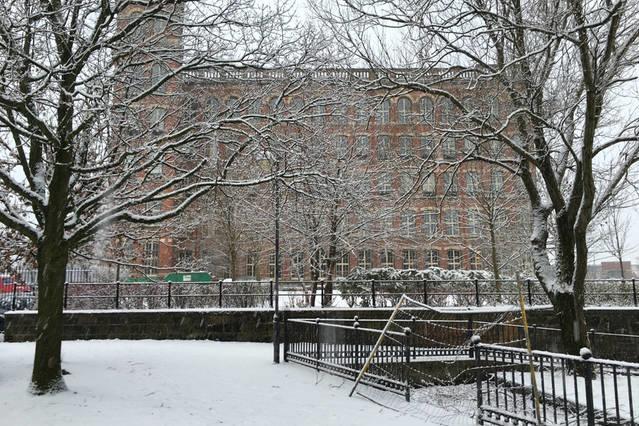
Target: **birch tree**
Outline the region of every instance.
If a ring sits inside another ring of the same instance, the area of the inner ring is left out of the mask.
[[[338,0],[316,4],[315,9],[343,47],[356,59],[370,67],[372,77],[365,83],[390,90],[402,89],[426,94],[440,100],[440,110],[453,111],[458,119],[437,124],[440,131],[476,137],[481,144],[493,137],[507,147],[508,154],[496,159],[476,155],[467,157],[465,161],[486,161],[518,176],[525,189],[532,214],[532,232],[530,241],[535,273],[551,302],[562,331],[564,350],[575,355],[580,348],[589,345],[583,307],[588,254],[587,231],[590,223],[632,179],[639,156],[637,110],[615,110],[614,96],[624,91],[636,76],[639,13],[637,1],[505,1],[467,0],[437,1]],[[554,228],[556,239],[554,252],[548,253],[549,228]],[[488,95],[500,108],[496,114],[485,108],[490,105],[479,93]]]

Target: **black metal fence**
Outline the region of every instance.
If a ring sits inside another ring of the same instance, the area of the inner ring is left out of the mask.
[[[599,358],[621,360],[629,362],[639,362],[639,335],[624,333],[612,333],[591,328],[588,332],[591,349]],[[492,325],[491,329],[487,334],[491,340],[486,340],[485,336],[481,337],[486,342],[497,342],[501,345],[523,348],[525,347],[525,339],[524,326],[518,321],[516,322],[504,322]],[[532,347],[538,350],[561,353],[565,352],[560,329],[532,324],[528,329]],[[475,328],[490,325],[486,321],[474,321]]]
[[[280,307],[393,307],[403,294],[431,306],[450,307],[517,305],[519,290],[517,282],[512,280],[461,280],[445,281],[423,280],[385,281],[372,280],[364,281],[340,281],[331,282],[280,281]],[[225,308],[272,307],[274,303],[275,290],[273,281],[164,282],[160,281],[151,283],[107,282],[69,282],[65,284],[65,309],[152,309],[175,308]],[[585,299],[587,304],[602,306],[638,306],[637,284],[634,280],[587,280]],[[37,285],[14,281],[0,289],[0,309],[35,309],[37,300]],[[527,280],[523,282],[522,291],[528,306],[547,305],[549,301],[538,282]]]
[[[387,331],[383,342],[375,354],[361,383],[403,396],[408,402],[415,389],[436,385],[456,384],[455,379],[476,384],[477,418],[479,424],[520,424],[633,425],[639,423],[639,364],[590,357],[590,351],[584,350],[581,357],[536,350],[530,354],[525,348],[515,347],[523,344],[519,329],[492,324],[489,328],[486,323],[460,320],[418,319],[393,320],[406,332]],[[284,319],[284,360],[293,362],[349,379],[354,381],[381,334],[385,321],[377,319]],[[438,381],[435,370],[446,368],[453,370],[452,365],[458,365],[456,378]],[[531,370],[536,378],[538,409],[536,409]],[[474,333],[480,330],[482,334],[481,341]],[[428,338],[415,339],[415,334]]]
[[[356,378],[382,332],[378,329],[361,327],[357,321],[350,327],[336,322],[323,322],[319,319],[313,320],[291,319],[284,321],[284,362],[290,361],[353,380]],[[406,334],[389,331],[387,335],[395,338],[387,340],[376,352],[371,366],[362,378],[364,384],[401,395],[410,401],[410,387],[407,370],[411,356],[410,337]]]
[[[582,350],[582,357],[534,350],[531,354],[525,349],[479,343],[473,347],[477,365],[493,364],[479,369],[476,376],[478,417],[479,424],[489,424],[502,425],[506,423],[530,425],[540,424],[633,425],[639,421],[639,364],[592,358],[590,350]],[[538,392],[533,391],[533,370]]]

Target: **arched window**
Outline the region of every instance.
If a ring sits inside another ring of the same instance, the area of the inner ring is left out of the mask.
[[[209,115],[212,116],[216,116],[220,111],[220,104],[217,98],[213,97],[209,99],[208,104]]]
[[[422,97],[420,100],[420,111],[424,122],[432,124],[434,116],[434,107],[433,103],[431,99],[427,97]]]
[[[237,113],[239,106],[240,103],[238,98],[233,96],[228,98],[226,105],[227,110],[229,115],[234,115]]]
[[[398,102],[398,113],[399,123],[406,124],[411,122],[412,112],[412,102],[407,97],[401,97]]]
[[[292,100],[290,108],[292,114],[300,114],[303,112],[304,108],[304,102],[301,98],[297,97]]]

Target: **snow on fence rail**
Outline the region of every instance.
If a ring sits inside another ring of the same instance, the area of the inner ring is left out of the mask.
[[[639,363],[632,363],[594,358],[589,350],[582,348],[581,357],[543,351],[532,351],[532,355],[524,349],[480,343],[478,338],[473,350],[477,365],[484,363],[492,366],[483,369],[476,375],[478,423],[501,425],[506,423],[527,425],[546,424],[579,424],[589,425],[602,424],[633,425],[639,423]],[[536,376],[537,390],[534,392],[531,377],[531,364]],[[534,395],[536,391],[539,405],[537,410]]]
[[[433,403],[423,398],[431,386],[457,386],[463,383],[474,383],[477,424],[520,424],[524,425],[549,424],[583,425],[608,424],[633,425],[639,423],[639,364],[591,357],[591,351],[585,350],[578,356],[536,350],[529,354],[526,349],[508,346],[519,342],[519,333],[494,323],[489,329],[484,322],[408,317],[394,321],[400,331],[386,331],[385,339],[374,355],[368,371],[364,375],[361,383],[410,400],[412,394],[420,395],[415,405]],[[284,319],[284,360],[349,379],[355,380],[380,336],[385,321],[378,319]],[[532,364],[537,378],[539,414],[535,410],[530,368]],[[383,403],[392,405],[390,396],[382,397]],[[483,334],[479,340],[475,332]]]
[[[517,281],[511,280],[473,279],[469,280],[372,280],[301,281],[281,281],[279,295],[280,307],[393,307],[403,294],[430,306],[452,307],[516,305],[519,292]],[[274,281],[165,282],[161,281],[149,283],[78,281],[68,281],[65,285],[65,309],[123,309],[245,307],[273,307],[275,295]],[[590,305],[607,306],[638,306],[637,286],[634,280],[589,280],[586,284],[586,303]],[[37,302],[37,283],[10,278],[8,282],[0,287],[0,309],[35,309]],[[540,285],[531,279],[523,282],[523,293],[528,305],[548,305],[548,300]],[[77,279],[82,276],[79,271],[69,276]]]

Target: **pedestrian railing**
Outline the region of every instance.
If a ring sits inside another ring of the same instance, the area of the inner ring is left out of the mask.
[[[476,339],[473,348],[476,364],[483,367],[477,370],[476,381],[478,417],[478,424],[527,424],[532,425],[539,424],[612,425],[633,425],[639,423],[639,364],[593,358],[589,349],[582,349],[581,357],[536,350],[529,353],[526,349],[481,343]]]
[[[403,294],[430,306],[451,307],[518,305],[520,289],[528,306],[548,305],[549,301],[539,283],[526,279],[521,286],[514,280],[477,280],[360,280],[354,281],[338,280],[333,282],[323,281],[280,281],[279,286],[279,306],[284,308],[297,307],[372,307],[377,308],[394,306]],[[151,309],[186,308],[269,308],[274,306],[277,290],[274,281],[163,282],[137,283],[117,282],[66,282],[64,292],[64,307],[69,310],[84,309]],[[601,306],[638,306],[637,284],[634,280],[605,280],[587,281],[585,297],[587,304]],[[3,287],[0,296],[0,306],[3,310],[36,308],[38,285],[14,282]]]

